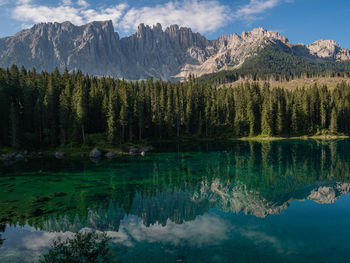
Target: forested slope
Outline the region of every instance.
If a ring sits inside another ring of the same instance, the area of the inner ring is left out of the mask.
[[[280,50],[271,46],[268,46],[261,51],[257,56],[253,56],[247,59],[240,68],[236,69],[221,71],[217,73],[209,74],[200,77],[199,80],[202,83],[208,83],[215,85],[233,82],[241,78],[249,78],[253,80],[266,80],[271,79],[278,80],[282,79],[287,80],[303,77],[314,77],[327,76],[331,77],[338,76],[350,76],[350,61],[323,61],[317,62],[308,60]]]
[[[186,137],[190,136],[203,138],[236,137],[263,135],[270,136],[285,136],[312,135],[321,131],[335,134],[339,133],[350,134],[350,86],[344,82],[333,89],[316,85],[308,88],[291,90],[280,88],[270,88],[268,84],[262,86],[256,83],[246,83],[234,88],[213,88],[209,85],[201,84],[193,77],[182,83],[165,82],[152,80],[133,82],[104,77],[100,78],[84,75],[80,72],[60,74],[57,70],[52,73],[29,71],[14,66],[7,70],[0,70],[0,142],[2,146],[25,147],[54,147],[71,143],[81,144],[92,134],[104,134],[110,144],[115,144],[146,139]]]

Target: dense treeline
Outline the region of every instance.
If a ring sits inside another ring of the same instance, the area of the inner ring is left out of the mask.
[[[260,52],[257,56],[253,56],[247,59],[239,69],[227,70],[205,75],[199,78],[200,83],[209,83],[214,86],[232,82],[242,79],[260,80],[267,81],[271,80],[282,81],[288,81],[292,79],[301,78],[326,77],[350,77],[350,61],[337,62],[329,61],[315,62],[287,53],[270,46],[268,46]]]
[[[253,136],[261,134],[269,136],[284,136],[314,134],[320,130],[327,130],[332,133],[350,133],[350,86],[344,83],[331,90],[326,87],[313,86],[309,88],[290,91],[282,88],[269,88],[268,83],[261,87],[256,83],[246,83],[234,88],[213,88],[208,85],[199,84],[198,80],[192,77],[182,83],[175,83],[151,80],[132,82],[106,77],[98,78],[84,75],[80,72],[71,74],[66,71],[61,75],[57,70],[51,73],[20,70],[15,65],[10,69],[0,71],[0,113],[1,117],[0,142],[2,146],[24,147],[36,147],[65,145],[71,143],[83,143],[90,134],[105,134],[110,143],[114,144],[151,138],[171,138],[185,136],[212,137],[217,136]]]

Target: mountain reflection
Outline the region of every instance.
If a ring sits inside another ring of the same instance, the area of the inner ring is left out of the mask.
[[[272,214],[278,214],[289,207],[292,201],[309,199],[319,203],[333,203],[341,196],[350,192],[350,157],[347,153],[350,149],[349,139],[337,142],[322,143],[311,141],[288,141],[261,143],[245,142],[235,142],[220,144],[204,144],[195,150],[190,146],[180,146],[181,151],[171,151],[150,155],[145,158],[139,157],[128,157],[120,160],[103,162],[98,164],[73,162],[57,160],[44,160],[38,163],[29,163],[4,169],[4,174],[0,179],[0,184],[7,194],[0,196],[0,224],[29,225],[47,231],[77,231],[85,227],[107,231],[118,231],[122,221],[133,216],[140,219],[145,227],[154,225],[181,224],[192,221],[214,208],[224,212],[241,213],[262,218]]]

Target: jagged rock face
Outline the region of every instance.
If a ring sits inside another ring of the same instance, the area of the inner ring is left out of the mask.
[[[198,65],[188,64],[183,67],[180,73],[176,77],[185,77],[190,73],[194,73],[198,75],[217,72],[218,71],[230,67],[237,68],[243,64],[246,59],[252,56],[257,55],[259,51],[268,45],[273,45],[283,49],[290,49],[291,46],[288,42],[287,38],[276,32],[267,31],[262,28],[257,28],[249,32],[243,32],[240,37],[236,34],[226,36],[224,35],[212,42],[211,51],[212,49],[211,56]]]
[[[114,28],[110,20],[105,22],[93,22],[84,26],[78,27],[68,22],[61,23],[44,23],[35,25],[30,29],[21,31],[13,37],[10,37],[0,40],[0,62],[1,66],[9,66],[12,64],[22,65],[28,68],[36,67],[39,70],[44,70],[53,71],[57,66],[60,70],[64,70],[67,66],[68,70],[80,69],[88,73],[96,75],[108,75],[121,74],[120,65],[124,62],[120,51],[118,34],[114,32]]]
[[[126,78],[133,79],[146,78],[151,76],[166,79],[170,79],[174,74],[174,72],[179,72],[184,64],[191,64],[198,65],[207,59],[211,54],[206,48],[211,45],[209,41],[198,33],[194,33],[188,28],[180,28],[176,25],[168,27],[164,32],[161,26],[162,25],[158,24],[152,28],[142,24],[139,25],[137,33],[125,38],[121,39],[122,52],[128,57],[128,64],[125,74]]]
[[[0,39],[0,67],[8,67],[14,64],[28,68],[34,67],[38,70],[52,71],[57,67],[61,70],[81,70],[86,73],[100,76],[107,75],[129,79],[138,79],[151,77],[162,78],[166,80],[182,79],[191,73],[199,76],[203,74],[216,72],[223,69],[240,67],[247,58],[258,54],[260,50],[269,45],[276,47],[283,51],[315,61],[325,60],[338,61],[350,60],[349,50],[343,49],[335,42],[331,40],[321,40],[309,45],[298,44],[294,45],[290,44],[287,38],[276,32],[267,31],[262,28],[257,28],[249,32],[243,32],[240,36],[236,34],[221,37],[215,40],[209,40],[197,33],[193,33],[191,29],[172,25],[163,31],[162,26],[158,24],[152,27],[141,24],[135,34],[121,39],[114,30],[111,20],[102,22],[93,22],[83,26],[75,26],[69,22],[59,23],[44,23],[38,24],[29,29],[21,31],[14,36]]]
[[[310,52],[310,54],[318,58],[325,59],[334,60],[338,61],[349,60],[350,56],[349,50],[348,50],[341,48],[339,44],[332,40],[319,40],[309,45],[307,45],[307,47]]]

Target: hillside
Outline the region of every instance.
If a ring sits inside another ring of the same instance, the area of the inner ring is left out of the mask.
[[[333,77],[344,76],[348,78],[350,70],[350,61],[332,61],[328,60],[324,61],[314,61],[307,58],[299,57],[291,53],[284,52],[272,46],[268,46],[261,51],[258,55],[249,58],[244,62],[240,68],[233,68],[215,73],[203,75],[200,79],[200,82],[204,83],[217,84],[231,83],[243,78],[248,78],[252,80],[260,80],[264,81],[269,80],[279,81],[282,80],[288,80],[296,78],[308,79],[312,80],[312,77]]]

